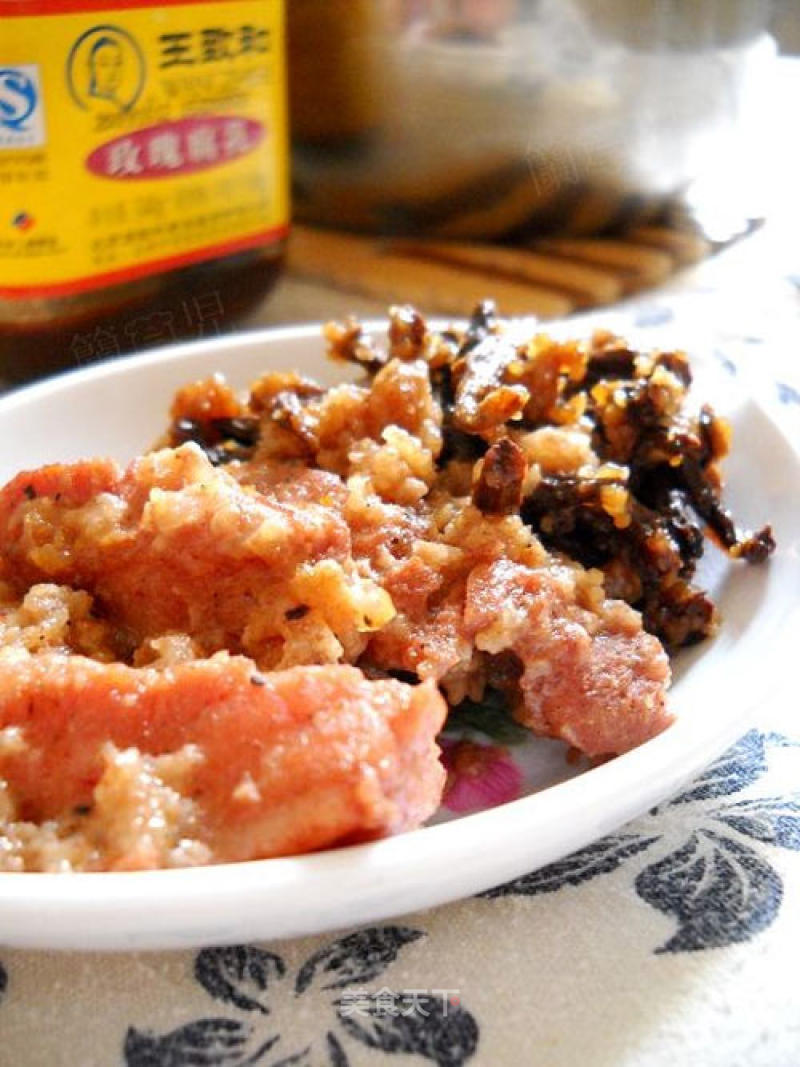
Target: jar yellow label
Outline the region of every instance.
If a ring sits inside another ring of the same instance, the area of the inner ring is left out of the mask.
[[[23,14],[3,16],[0,40],[0,298],[67,295],[255,247],[285,232],[289,214],[283,0],[217,0],[213,2],[126,0],[112,4],[89,0],[34,0]]]

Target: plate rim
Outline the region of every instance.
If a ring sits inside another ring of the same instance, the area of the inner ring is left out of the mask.
[[[375,842],[304,855],[206,867],[140,872],[71,873],[64,876],[0,872],[0,942],[18,947],[119,950],[186,947],[312,934],[434,906],[477,892],[544,865],[589,843],[671,794],[736,739],[755,704],[749,699],[711,736],[702,738],[687,761],[681,719],[653,740],[605,764],[507,804]],[[237,349],[254,350],[263,344],[321,340],[321,323],[261,328],[173,345],[105,361],[14,390],[0,398],[0,416],[50,396],[104,379]],[[311,887],[336,879],[340,897],[346,888],[354,900],[344,909],[329,901],[313,901],[299,917],[278,900],[311,879]],[[533,850],[518,847],[526,826],[552,822],[560,825],[589,804],[599,807],[578,829],[536,840]],[[426,876],[440,863],[435,876],[421,889],[405,880],[389,885],[417,853],[427,863]],[[800,451],[768,409],[753,396],[748,399],[769,423],[797,467]],[[487,877],[486,864],[469,860],[476,841],[489,840],[495,850],[508,849]],[[535,326],[543,331],[584,333],[597,314]],[[441,866],[448,841],[462,862],[453,883],[451,857]],[[385,330],[387,320],[372,318],[361,323],[369,331]],[[606,811],[601,802],[614,794],[627,798]],[[800,617],[800,605],[787,611],[783,629],[791,618]],[[618,309],[604,316],[604,321],[624,318]],[[377,890],[389,893],[384,905],[376,897]],[[710,355],[694,357],[711,366]],[[641,331],[626,328],[626,334],[639,337]]]

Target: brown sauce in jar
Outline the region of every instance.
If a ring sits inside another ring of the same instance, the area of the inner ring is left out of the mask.
[[[129,354],[173,341],[199,339],[225,332],[254,310],[275,285],[283,268],[285,239],[280,239],[271,247],[228,256],[137,281],[103,289],[79,299],[47,300],[27,308],[13,308],[13,317],[5,318],[7,311],[0,301],[0,381],[15,385],[39,377],[76,368],[94,361]]]
[[[0,0],[0,250],[0,383],[13,383],[177,340],[206,337],[222,332],[252,310],[274,285],[283,262],[289,215],[284,0],[111,0],[103,11],[96,0]]]

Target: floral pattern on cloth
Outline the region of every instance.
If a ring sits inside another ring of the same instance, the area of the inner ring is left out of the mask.
[[[752,730],[701,775],[687,789],[619,832],[604,838],[555,863],[485,892],[486,899],[517,895],[530,896],[575,887],[618,868],[646,850],[649,858],[677,832],[686,836],[679,848],[660,848],[661,856],[639,869],[632,885],[638,898],[676,920],[676,933],[654,951],[671,953],[722,947],[747,940],[772,923],[783,900],[783,882],[769,859],[765,845],[800,851],[800,791],[779,796],[749,795],[739,800],[730,799],[754,786],[767,772],[770,749],[800,746],[783,735]],[[692,815],[686,831],[688,805]]]
[[[263,1063],[264,1067],[349,1067],[348,1047],[356,1043],[380,1052],[413,1054],[441,1067],[460,1067],[470,1059],[478,1046],[479,1030],[475,1019],[449,990],[406,990],[401,994],[387,987],[374,991],[362,985],[380,978],[404,947],[426,936],[421,929],[392,925],[364,929],[330,942],[306,959],[292,976],[281,954],[253,946],[205,949],[195,957],[194,978],[216,1002],[250,1016],[255,1022],[229,1015],[200,1018],[163,1035],[130,1027],[123,1041],[125,1067],[187,1067],[191,1065],[240,1067]],[[288,1005],[308,994],[316,994],[318,1013],[321,999],[328,1007],[320,1014],[318,1032],[298,1047],[284,1039],[281,1023],[288,1022],[273,1011],[278,993],[289,993]]]
[[[292,969],[277,946],[240,945],[202,950],[193,957],[192,977],[214,1008],[170,1030],[130,1024],[118,1041],[124,1067],[349,1067],[358,1049],[417,1062],[421,1059],[439,1067],[455,1067],[480,1062],[480,1021],[455,989],[396,989],[390,969],[411,947],[429,936],[419,925],[375,925],[326,941]],[[672,918],[675,932],[651,950],[657,955],[722,949],[755,937],[775,920],[783,899],[783,881],[772,861],[775,848],[800,851],[800,791],[771,796],[762,788],[775,753],[791,758],[794,781],[800,742],[781,734],[751,730],[682,792],[616,832],[559,861],[480,895],[475,901],[493,909],[506,898],[533,898],[543,894],[581,892],[589,882],[611,873],[630,874],[628,908],[643,903]],[[508,750],[485,744],[478,762],[489,774],[477,793],[472,783],[466,797],[486,799],[487,780],[491,800],[498,763],[507,775]],[[0,1013],[15,976],[0,964]],[[306,1007],[305,1022],[298,1032],[297,1017]],[[461,745],[464,740],[452,740],[445,748]]]

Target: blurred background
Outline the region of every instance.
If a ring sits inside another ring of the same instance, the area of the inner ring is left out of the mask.
[[[800,21],[795,0],[774,0],[772,16],[770,22],[770,28],[775,35],[781,51],[790,54],[797,54],[800,50]]]
[[[794,0],[326,0],[290,0],[288,11],[294,231],[289,254],[290,277],[322,285],[315,295],[332,310],[342,306],[326,298],[330,288],[357,296],[356,309],[373,312],[386,300],[409,299],[436,313],[464,314],[477,293],[494,292],[506,312],[555,316],[611,302],[666,283],[671,276],[759,228],[765,219],[791,216],[798,160],[786,123],[800,101],[800,12]]]
[[[389,303],[412,302],[428,313],[464,316],[484,296],[493,296],[504,313],[554,318],[665,286],[673,276],[770,223],[775,241],[770,262],[785,261],[785,275],[798,277],[796,188],[800,170],[794,128],[800,94],[800,4],[795,0],[286,0],[286,40],[276,35],[273,49],[240,57],[239,89],[226,82],[215,105],[222,115],[246,102],[254,115],[264,116],[255,87],[267,88],[283,114],[284,55],[288,72],[289,143],[274,122],[265,171],[253,174],[252,190],[267,202],[286,172],[291,175],[291,235],[286,239],[285,213],[264,239],[237,253],[197,255],[189,267],[144,269],[135,280],[109,286],[92,279],[75,295],[0,295],[0,379],[9,382],[177,340],[203,337],[237,328],[322,319],[351,312],[379,315]],[[155,82],[149,113],[189,123],[209,109],[202,83],[187,66],[185,114]],[[170,181],[201,216],[203,197],[224,187],[223,166]],[[170,183],[116,183],[131,209],[158,199]],[[17,246],[41,240],[24,206],[24,182],[13,217]],[[224,192],[224,209],[242,208],[235,193]],[[134,108],[126,122],[143,125]],[[280,9],[263,3],[264,18]]]
[[[764,0],[399,0],[289,0],[289,57],[295,217],[301,221],[393,235],[490,240],[519,244],[544,233],[588,235],[685,214],[714,240],[725,240],[765,211],[759,175],[778,38],[789,48],[798,35],[796,5],[773,5]]]

